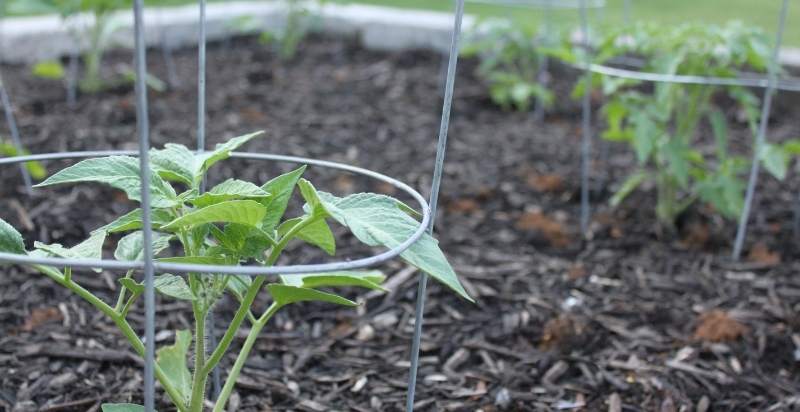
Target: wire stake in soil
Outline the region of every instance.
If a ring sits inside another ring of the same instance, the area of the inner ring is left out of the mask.
[[[766,138],[773,97],[777,81],[777,73],[779,53],[782,42],[788,8],[788,0],[783,0],[779,20],[772,56],[768,69],[768,84],[765,91],[759,127],[753,149],[750,173],[742,213],[740,218],[733,249],[732,258],[735,262],[739,260],[742,250],[754,194],[757,183],[759,170],[759,161],[761,150]]]
[[[464,6],[464,0],[457,0],[456,5],[454,27],[450,47],[444,98],[437,148],[436,162],[434,168],[430,198],[430,211],[431,217],[428,228],[428,233],[432,234],[434,227],[445,156],[455,77],[459,48],[459,42]],[[422,273],[419,280],[415,312],[415,320],[411,354],[411,363],[409,375],[406,408],[407,412],[413,412],[417,375],[419,363],[419,354],[426,296],[427,274]]]
[[[586,0],[581,0],[579,9],[581,29],[581,40],[584,51],[584,56],[586,68],[584,76],[586,84],[582,100],[582,133],[581,156],[581,198],[580,221],[580,229],[583,236],[587,236],[590,217],[589,188],[589,177],[590,169],[592,136],[591,127],[591,87],[592,73],[589,67],[591,62],[587,10]]]
[[[155,412],[155,381],[154,377],[155,361],[155,315],[153,238],[151,220],[150,183],[149,138],[149,126],[146,75],[147,77],[145,45],[144,41],[143,0],[134,0],[135,66],[136,77],[135,82],[137,118],[137,132],[139,140],[140,181],[144,271],[145,332],[144,405],[146,412]]]
[[[24,155],[24,147],[23,147],[14,115],[12,106],[8,92],[3,81],[2,74],[0,74],[0,101],[3,106],[6,120],[11,136],[12,140],[18,155]],[[20,171],[24,181],[27,194],[32,195],[32,182],[30,174],[25,164],[20,162]]]

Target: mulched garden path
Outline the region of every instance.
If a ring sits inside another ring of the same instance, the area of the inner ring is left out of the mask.
[[[659,235],[653,224],[653,192],[638,194],[617,211],[604,206],[616,185],[631,171],[635,161],[624,147],[600,145],[593,175],[595,211],[590,239],[582,242],[578,232],[579,110],[568,97],[570,73],[555,73],[560,104],[539,124],[529,114],[504,112],[490,104],[480,81],[473,74],[475,62],[466,60],[460,65],[437,231],[443,247],[477,304],[466,303],[434,283],[430,284],[416,410],[442,411],[563,410],[787,410],[800,405],[800,285],[797,244],[792,233],[792,206],[800,181],[794,176],[781,184],[763,174],[743,263],[728,260],[735,223],[714,218],[700,206],[682,218],[677,234]],[[267,47],[247,38],[212,45],[209,50],[209,144],[262,128],[268,136],[249,145],[247,150],[306,156],[351,163],[395,176],[426,193],[430,182],[440,110],[440,56],[427,52],[384,53],[365,51],[348,39],[312,39],[292,62],[280,63]],[[262,334],[236,388],[230,411],[397,411],[404,406],[417,273],[398,261],[382,267],[390,275],[388,295],[347,293],[365,303],[358,310],[346,310],[319,304],[296,305],[280,312]],[[97,411],[101,402],[141,401],[142,365],[113,325],[77,298],[34,271],[3,266],[0,278],[0,411]],[[33,152],[135,148],[135,112],[133,92],[128,86],[92,96],[80,96],[76,107],[68,108],[61,83],[32,79],[26,67],[3,67],[25,141]],[[134,207],[123,195],[92,184],[40,190],[32,197],[25,196],[15,167],[0,169],[0,216],[22,230],[30,247],[34,240],[75,244],[91,230]],[[182,49],[175,57],[180,83],[166,93],[150,93],[153,146],[172,141],[193,145],[195,124],[195,51]],[[365,190],[392,193],[389,187],[356,177],[313,168],[307,173],[318,188],[340,194]],[[234,176],[262,182],[291,166],[230,159],[214,170],[212,181]],[[175,329],[188,327],[191,316],[184,304],[167,301],[158,306],[158,344],[170,344]],[[785,97],[778,100],[771,139],[799,137],[796,104]],[[75,275],[81,283],[110,301],[115,295],[115,273]],[[344,236],[339,249],[342,256],[355,257],[370,252]],[[295,262],[321,261],[320,255],[297,247],[291,252]],[[130,65],[130,55],[121,52],[109,58],[108,71]],[[160,50],[149,56],[152,73],[166,79]],[[222,325],[236,307],[228,299],[216,311]],[[141,327],[141,306],[130,317]],[[744,132],[737,133],[740,148],[749,140]],[[53,162],[50,171],[68,163]]]

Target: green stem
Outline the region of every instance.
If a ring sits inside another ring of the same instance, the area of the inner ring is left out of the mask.
[[[252,317],[250,309],[265,280],[266,277],[260,276],[255,278],[244,296],[236,313],[228,328],[217,346],[206,362],[204,373],[207,375],[219,362],[227,351],[242,323],[247,316]],[[273,266],[291,239],[305,227],[312,223],[318,218],[312,215],[304,216],[304,218],[280,239],[272,249],[265,263],[266,266]]]
[[[249,287],[243,299],[228,328],[215,349],[206,361],[203,373],[207,375],[219,362],[227,351],[243,321],[248,314],[252,315],[250,308],[266,279],[263,277],[257,277]]]
[[[205,371],[206,356],[205,339],[205,322],[208,311],[200,307],[201,303],[197,303],[194,308],[195,324],[195,363],[192,390],[192,395],[189,406],[189,410],[193,412],[202,412],[205,393],[205,389],[208,375]]]
[[[145,350],[145,346],[136,333],[125,319],[114,311],[114,309],[96,296],[76,283],[67,280],[59,271],[54,268],[40,265],[33,265],[33,267],[85,300],[110,318],[117,326],[129,342],[133,348],[140,356],[144,356]],[[155,374],[167,394],[180,412],[187,412],[185,408],[180,401],[181,397],[180,394],[167,378],[163,371],[158,364],[155,364]]]
[[[81,83],[83,91],[96,92],[100,90],[102,83],[100,76],[100,69],[103,51],[103,36],[108,18],[107,13],[101,12],[95,13],[95,24],[91,31],[90,42],[90,48],[85,57],[86,65],[86,72]]]
[[[117,302],[114,308],[115,312],[120,313],[123,307],[123,304],[125,304],[125,300],[127,288],[122,284],[117,300]],[[126,273],[125,278],[131,278],[134,271],[133,268]]]
[[[230,396],[240,373],[248,356],[254,345],[260,332],[273,315],[281,308],[277,303],[272,303],[262,316],[254,323],[236,360],[231,370],[224,386],[218,398],[214,407],[213,412],[223,412],[228,399]]]
[[[122,308],[118,313],[123,319],[127,318],[129,311],[133,304],[140,295],[140,293],[132,293],[132,294],[128,299],[124,306]]]

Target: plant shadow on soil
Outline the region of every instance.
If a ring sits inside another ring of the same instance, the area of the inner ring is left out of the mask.
[[[568,98],[572,73],[555,72],[558,106],[541,124],[529,114],[504,112],[491,105],[474,73],[475,61],[464,60],[459,67],[437,233],[441,244],[478,303],[472,306],[434,284],[429,289],[416,410],[545,410],[563,408],[594,410],[672,410],[709,405],[716,410],[784,410],[800,390],[800,369],[794,355],[800,342],[800,285],[791,209],[799,181],[794,175],[782,184],[762,175],[747,243],[748,259],[736,265],[728,260],[735,223],[716,220],[699,206],[685,220],[677,237],[664,239],[653,234],[653,192],[640,193],[617,211],[606,206],[611,189],[633,169],[635,159],[622,147],[607,145],[608,157],[594,156],[592,237],[585,242],[577,235],[580,106]],[[349,39],[309,39],[295,59],[284,64],[253,38],[239,38],[210,45],[208,61],[208,134],[210,143],[263,128],[267,136],[248,145],[246,150],[320,158],[355,164],[396,177],[426,193],[430,183],[441,105],[439,69],[441,56],[427,52],[383,53],[363,50]],[[353,311],[317,304],[297,305],[279,313],[259,340],[236,388],[235,411],[291,410],[403,410],[417,276],[398,261],[382,267],[393,280],[391,294],[360,296],[365,305]],[[0,409],[96,411],[102,401],[141,401],[141,366],[113,325],[67,291],[27,269],[3,266],[0,287]],[[133,91],[124,87],[96,95],[80,96],[76,108],[67,107],[61,84],[31,78],[27,67],[4,67],[24,140],[32,153],[135,148],[135,109]],[[74,245],[92,230],[134,207],[122,194],[91,184],[44,190],[25,197],[16,167],[0,169],[0,216],[22,230],[29,246],[36,240]],[[149,96],[153,147],[169,142],[194,144],[196,51],[186,48],[175,55],[181,85]],[[388,186],[363,178],[312,168],[308,174],[318,188],[341,195],[356,191],[394,192]],[[291,165],[231,159],[212,170],[212,182],[233,176],[262,183]],[[771,139],[798,137],[796,105],[779,99]],[[189,327],[185,305],[164,301],[157,313],[159,332]],[[114,274],[79,273],[76,279],[110,301],[114,297]],[[340,245],[341,256],[356,257],[371,252],[343,235]],[[292,249],[293,262],[316,262],[324,258],[305,248]],[[148,55],[152,74],[166,79],[160,50]],[[236,307],[229,299],[217,307],[217,318],[222,325]],[[130,54],[119,52],[108,57],[108,68],[129,64]],[[749,137],[741,131],[735,136],[745,151]],[[171,333],[158,334],[159,345],[171,342]],[[141,328],[140,306],[131,318]],[[51,172],[69,163],[50,162]]]

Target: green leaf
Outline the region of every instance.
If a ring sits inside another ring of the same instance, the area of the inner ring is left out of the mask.
[[[165,263],[188,264],[217,265],[224,265],[232,263],[230,259],[223,256],[177,256],[175,257],[166,257],[157,259],[158,262]]]
[[[56,173],[34,187],[41,187],[59,184],[83,182],[95,182],[104,183],[124,191],[130,199],[141,202],[141,197],[138,159],[126,156],[112,156],[110,157],[87,159]],[[151,173],[151,206],[156,207],[172,207],[177,205],[175,190],[156,174]]]
[[[230,153],[254,138],[264,133],[263,130],[233,138],[224,143],[216,145],[214,151],[201,153],[196,155],[198,169],[195,170],[195,178],[196,180],[204,174],[204,172],[216,163],[230,157]]]
[[[140,261],[144,259],[144,240],[142,231],[135,231],[121,238],[114,253],[115,259],[123,261]],[[152,232],[153,254],[155,256],[169,247],[169,243],[174,236],[156,232]]]
[[[133,293],[139,295],[144,292],[144,287],[143,283],[140,283],[129,277],[126,277],[118,279],[119,283],[129,290]]]
[[[262,200],[270,196],[268,193],[258,186],[252,183],[240,180],[233,179],[229,179],[212,188],[212,189],[189,202],[198,207],[204,207],[230,200],[245,199],[258,200]]]
[[[47,171],[43,164],[37,161],[30,161],[25,163],[26,168],[34,179],[41,180],[47,176]],[[18,156],[20,153],[14,145],[0,140],[0,155],[4,156],[13,157]],[[32,154],[27,150],[23,149],[20,155],[24,155],[26,156]]]
[[[800,155],[800,139],[791,139],[783,142],[783,150],[786,154],[797,156],[795,155]]]
[[[779,180],[783,180],[786,176],[788,169],[789,159],[790,161],[789,155],[785,152],[781,146],[767,143],[763,143],[760,148],[758,155],[759,160],[763,163],[765,169],[771,174]]]
[[[325,217],[327,213],[320,199],[316,188],[307,180],[303,178],[300,178],[297,184],[300,190],[301,194],[312,214]]]
[[[319,192],[320,197],[327,211],[340,223],[348,228],[362,242],[371,246],[383,246],[390,248],[398,246],[412,235],[420,224],[404,212],[397,205],[397,201],[387,196],[370,193],[361,193],[339,198],[324,192]],[[436,239],[425,233],[418,241],[400,255],[406,261],[439,281],[465,299],[473,301],[464,289],[440,248]]]
[[[106,232],[93,232],[90,237],[79,244],[70,248],[66,248],[60,244],[46,244],[39,242],[34,243],[35,248],[46,252],[51,255],[64,258],[102,259],[102,247],[106,237]],[[99,274],[102,270],[97,268],[92,269]]]
[[[295,187],[299,179],[305,171],[307,166],[304,165],[297,169],[274,178],[262,186],[263,190],[271,194],[272,196],[261,203],[267,207],[267,213],[262,224],[262,228],[265,232],[270,233],[276,228],[283,217]]]
[[[691,151],[684,142],[677,138],[673,138],[666,144],[662,148],[663,151],[668,161],[668,170],[681,186],[685,188],[689,182],[689,166],[688,157]]]
[[[242,301],[248,289],[252,283],[252,278],[248,276],[242,275],[231,275],[225,287],[238,299],[236,300]]]
[[[656,145],[655,143],[659,132],[655,124],[649,116],[643,112],[637,112],[632,118],[634,129],[633,145],[636,152],[637,158],[640,164],[646,163],[650,156]]]
[[[320,291],[313,289],[277,284],[270,284],[266,287],[273,298],[274,302],[280,306],[284,306],[293,303],[307,301],[316,301],[332,303],[352,307],[359,305],[352,301],[337,295]]]
[[[32,74],[37,77],[45,79],[54,80],[59,80],[63,79],[65,75],[65,71],[63,66],[60,62],[53,60],[47,60],[35,64],[32,70]]]
[[[172,297],[181,300],[185,300],[192,301],[196,299],[189,286],[182,277],[170,274],[161,274],[163,275],[156,276],[154,280],[154,286],[157,291],[164,295]]]
[[[712,127],[712,131],[715,139],[717,151],[717,157],[722,161],[728,157],[728,133],[727,122],[725,117],[721,110],[714,110],[710,112],[709,118]]]
[[[140,229],[143,227],[142,218],[142,210],[137,208],[106,225],[94,230],[93,232],[104,231],[108,233],[115,233]],[[173,220],[171,212],[166,209],[153,209],[151,212],[151,221],[153,229],[157,229]]]
[[[163,149],[151,151],[151,163],[159,175],[168,180],[181,182],[191,187],[196,187],[207,170],[214,164],[229,157],[232,151],[264,132],[261,131],[234,138],[223,144],[218,144],[213,151],[196,154],[183,145],[168,143]]]
[[[616,207],[631,193],[642,183],[647,179],[648,175],[646,172],[637,172],[627,178],[624,182],[620,188],[611,198],[609,202],[612,207]]]
[[[356,286],[374,290],[387,291],[380,284],[385,280],[385,276],[382,272],[375,270],[369,271],[352,271],[332,272],[317,274],[283,275],[280,276],[283,284],[297,287],[312,288],[340,286]]]
[[[102,404],[101,407],[102,412],[144,412],[145,410],[144,406],[134,404],[126,403],[121,403],[119,404]]]
[[[295,236],[305,242],[318,247],[330,255],[335,255],[336,246],[335,242],[335,238],[329,226],[323,218],[315,218],[312,222],[301,229]],[[281,237],[285,235],[304,218],[294,218],[284,221],[278,228],[278,233]]]
[[[150,161],[153,168],[160,176],[166,180],[180,182],[185,184],[191,186],[195,183],[194,178],[196,166],[195,154],[184,145],[171,143],[167,143],[163,149],[151,149],[150,154]]]
[[[18,254],[26,254],[24,243],[21,234],[3,219],[0,219],[0,252]]]
[[[188,405],[191,394],[192,377],[187,365],[187,356],[192,340],[192,335],[190,331],[186,330],[176,331],[175,344],[160,348],[157,352],[156,362],[162,370],[165,377],[178,392],[184,405]]]
[[[154,277],[154,289],[161,294],[181,300],[194,301],[196,298],[182,277],[177,276],[170,274],[163,274]],[[143,293],[144,289],[144,283],[127,277],[125,278],[120,278],[119,282],[128,289],[137,294]]]
[[[253,227],[257,227],[263,220],[266,213],[266,208],[258,202],[251,200],[232,200],[211,205],[188,213],[174,220],[160,229],[165,230],[176,230],[180,228],[186,228],[208,223],[236,223]]]

